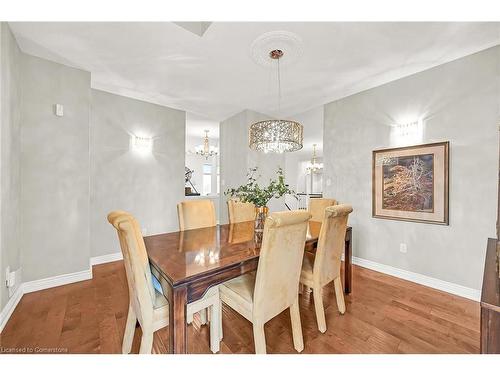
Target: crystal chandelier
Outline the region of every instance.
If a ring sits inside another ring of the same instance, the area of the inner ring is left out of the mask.
[[[218,155],[218,151],[217,147],[211,146],[209,144],[209,140],[208,136],[209,130],[204,130],[205,134],[204,141],[203,145],[196,146],[195,150],[195,154],[204,156],[207,161],[209,157],[210,157]]]
[[[250,126],[249,137],[249,147],[253,150],[262,151],[266,153],[270,152],[279,153],[296,151],[302,149],[303,135],[303,126],[299,123],[291,120],[275,119],[256,122]],[[278,94],[278,113],[280,109],[281,93],[280,68],[279,60],[284,54],[282,50],[276,49],[269,52],[269,57],[277,62]]]
[[[318,163],[317,161],[316,152],[316,148],[317,144],[313,144],[313,152],[311,160],[311,162],[307,168],[306,169],[308,173],[315,173],[320,172],[323,168],[323,163]]]

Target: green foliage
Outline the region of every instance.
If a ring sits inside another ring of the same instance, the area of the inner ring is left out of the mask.
[[[243,202],[253,203],[256,207],[262,207],[267,206],[268,202],[273,198],[280,198],[286,194],[293,194],[295,193],[286,186],[282,168],[278,168],[276,173],[277,177],[276,179],[270,179],[268,187],[262,188],[258,185],[257,180],[260,176],[256,176],[258,168],[254,167],[249,169],[247,176],[248,182],[244,185],[242,185],[237,188],[231,188],[225,191],[225,195],[238,199]]]

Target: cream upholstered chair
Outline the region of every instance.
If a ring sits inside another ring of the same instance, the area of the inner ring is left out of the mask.
[[[342,285],[340,276],[341,256],[345,245],[345,235],[347,226],[348,216],[353,210],[350,205],[343,204],[326,208],[319,236],[317,249],[315,254],[305,252],[300,279],[300,283],[308,287],[313,289],[314,302],[318,328],[320,332],[326,332],[326,326],[325,316],[322,298],[322,288],[333,280],[338,308],[341,314],[344,314],[346,310]]]
[[[206,199],[195,199],[181,202],[177,205],[179,225],[179,229],[182,231],[186,230],[216,226],[216,219],[215,208],[212,200]]]
[[[245,274],[220,285],[220,294],[222,301],[228,305],[252,323],[256,353],[266,354],[266,345],[264,329],[265,323],[286,309],[290,309],[294,347],[299,352],[304,349],[299,310],[298,297],[299,280],[309,218],[310,213],[302,211],[272,213],[266,220],[257,271]]]
[[[313,198],[309,200],[309,206],[308,210],[312,216],[311,221],[315,221],[320,222],[323,220],[325,211],[326,208],[337,204],[337,201],[335,199],[323,198]]]
[[[182,231],[216,226],[216,219],[215,208],[212,200],[206,199],[197,199],[193,200],[183,201],[177,204],[179,230]],[[200,315],[201,324],[205,324],[208,322],[206,309],[198,310]],[[193,321],[193,311],[187,311],[187,322],[190,323]],[[217,286],[210,288],[207,292],[207,294],[211,293],[215,293],[215,289],[219,290]]]
[[[142,328],[142,335],[140,347],[140,353],[152,353],[153,333],[169,324],[169,304],[165,297],[153,287],[152,276],[144,243],[139,224],[132,215],[124,211],[113,211],[108,216],[108,220],[117,230],[124,261],[129,291],[129,307],[122,347],[122,353],[130,353],[137,320]],[[214,353],[220,350],[221,328],[221,309],[218,288],[216,294],[211,296],[208,291],[201,306],[198,300],[187,306],[188,311],[198,308],[203,309],[210,305],[212,310],[212,317],[214,324],[210,326],[210,343],[211,349]]]
[[[256,214],[255,211],[255,205],[251,203],[243,202],[233,199],[229,199],[227,202],[228,207],[229,219],[229,224],[256,220],[255,219]]]

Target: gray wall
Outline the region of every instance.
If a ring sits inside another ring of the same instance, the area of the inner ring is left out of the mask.
[[[5,267],[10,266],[12,270],[22,268],[24,282],[81,271],[89,269],[89,257],[120,252],[116,236],[106,219],[107,213],[114,209],[124,209],[136,214],[147,234],[177,230],[176,203],[183,199],[185,112],[90,89],[90,73],[24,54],[19,49],[7,25],[2,23],[1,118],[1,196],[2,210],[0,231],[2,280]],[[137,155],[130,146],[131,134],[152,136],[154,140],[153,152],[148,155]],[[0,303],[3,309],[8,299],[8,293],[2,281]],[[54,104],[64,105],[64,117],[57,117],[54,113]]]
[[[228,223],[227,203],[226,205],[227,198],[223,193],[229,188],[237,187],[247,182],[247,173],[249,168],[254,167],[258,167],[260,177],[259,182],[264,186],[268,184],[270,178],[275,178],[277,169],[280,165],[285,170],[285,156],[277,154],[266,154],[250,150],[248,146],[248,131],[251,124],[258,121],[264,120],[270,117],[250,110],[245,110],[225,120],[220,123],[220,138],[219,142],[220,152],[220,179],[221,183],[220,210],[220,223]],[[273,199],[269,205],[270,211],[277,211],[284,210],[283,199],[279,200]]]
[[[21,258],[24,282],[88,269],[89,265],[89,129],[90,73],[65,66],[32,56],[23,54],[22,61],[22,91],[23,97],[21,140]],[[64,117],[55,117],[53,107],[55,103],[64,104]]]
[[[0,147],[1,152],[0,161],[0,178],[1,206],[0,229],[0,310],[5,306],[9,298],[7,289],[4,282],[5,268],[9,265],[12,271],[19,269],[20,263],[19,227],[20,217],[20,122],[21,103],[20,64],[20,51],[10,30],[6,23],[0,23],[0,59],[1,63],[0,82],[0,109],[1,117],[0,138],[1,142]]]
[[[184,198],[184,179],[185,112],[107,93],[102,91],[92,90],[91,121],[91,199],[90,220],[91,256],[99,256],[120,251],[115,231],[107,221],[106,217],[109,212],[116,209],[126,210],[134,214],[141,224],[144,235],[178,230],[176,204]],[[152,153],[143,155],[137,153],[130,146],[130,139],[132,135],[153,137],[154,141]]]
[[[309,192],[310,186],[310,177],[306,171],[307,166],[310,162],[312,157],[312,144],[318,144],[317,158],[318,162],[322,162],[323,135],[324,121],[324,106],[321,105],[304,112],[290,116],[290,118],[302,124],[304,129],[303,149],[299,151],[285,154],[286,170],[286,180],[294,191],[303,193]],[[322,173],[314,173],[314,188],[315,192],[320,192],[322,188],[321,181]]]
[[[352,204],[355,209],[349,221],[354,229],[354,256],[418,273],[480,290],[486,242],[487,238],[495,236],[498,158],[499,88],[500,46],[487,50],[325,105],[324,151],[325,172],[324,181],[331,179],[324,187],[325,194]],[[417,117],[423,117],[425,126],[424,142],[450,141],[450,226],[444,226],[377,219],[371,217],[371,166],[372,150],[390,146],[390,125]],[[399,253],[399,244],[405,242],[408,246],[407,254]]]

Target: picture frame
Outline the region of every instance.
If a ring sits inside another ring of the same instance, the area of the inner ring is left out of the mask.
[[[449,225],[449,141],[375,150],[372,153],[372,217],[376,218],[445,225]]]

